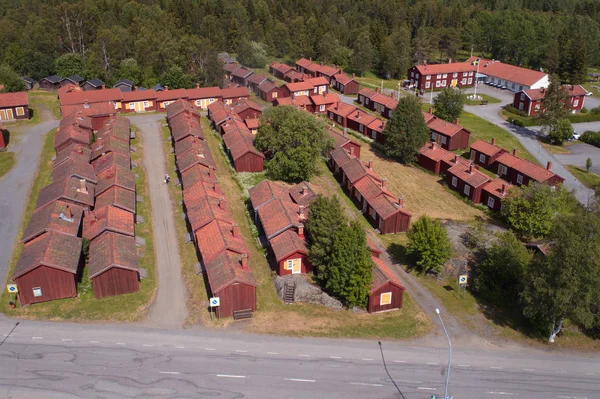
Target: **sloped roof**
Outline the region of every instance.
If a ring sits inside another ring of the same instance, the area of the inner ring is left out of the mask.
[[[387,123],[388,122],[382,119],[376,118],[372,121],[372,122],[367,125],[368,129],[379,132],[383,132]]]
[[[214,220],[219,220],[228,223],[233,224],[233,219],[225,198],[217,198],[207,195],[205,190],[200,184],[196,184],[189,189],[184,190],[184,200],[187,215],[192,231],[195,231]]]
[[[235,63],[228,63],[223,66],[223,70],[227,72],[231,73],[240,68],[242,67],[239,64]]]
[[[354,112],[357,108],[349,104],[340,101],[329,106],[327,109],[328,112],[332,112],[337,115],[339,115],[343,117],[345,117],[352,112]]]
[[[224,103],[218,101],[211,104],[207,107],[208,113],[211,120],[214,124],[218,125],[232,117],[226,108]]]
[[[312,188],[311,184],[303,181],[291,187],[288,192],[293,202],[297,204],[302,205],[306,207],[312,203],[317,197],[317,193]]]
[[[236,283],[240,283],[254,286],[258,285],[249,267],[242,267],[241,256],[227,251],[222,251],[219,255],[209,262],[204,263],[212,293],[216,295],[223,289],[232,284]]]
[[[293,69],[291,66],[277,62],[275,62],[269,66],[271,67],[271,68],[276,70],[283,74],[287,72],[292,69]]]
[[[95,202],[95,208],[102,208],[108,206],[112,206],[134,213],[136,212],[136,195],[134,191],[129,190],[116,186],[112,186],[96,197]]]
[[[243,132],[239,129],[235,129],[230,131],[223,136],[224,143],[225,143],[227,148],[230,152],[232,159],[236,161],[246,154],[251,153],[256,155],[262,158],[264,158],[263,154],[255,148],[253,143],[254,139],[251,133],[247,133]]]
[[[497,178],[488,183],[483,187],[483,191],[485,191],[498,198],[504,198],[509,189],[513,188],[514,186],[504,180],[505,179]],[[503,189],[502,189],[504,185],[504,193],[502,193]]]
[[[221,92],[223,99],[244,98],[249,98],[250,96],[249,89],[246,87],[238,87],[234,88],[226,88],[221,90]]]
[[[156,95],[156,100],[160,102],[163,101],[167,101],[181,99],[187,99],[188,95],[186,89],[172,89],[174,90],[169,90],[159,91]]]
[[[239,254],[247,254],[248,250],[238,228],[237,236],[233,234],[234,228],[232,224],[217,220],[214,220],[195,231],[196,242],[204,262],[209,262],[224,251],[233,252]]]
[[[387,192],[381,187],[381,183],[376,181],[369,177],[370,178],[361,179],[354,184],[354,188],[367,200],[371,200],[380,195],[381,195]]]
[[[415,66],[421,75],[430,75],[447,73],[474,72],[477,70],[477,67],[469,62],[455,62],[457,63],[443,64],[435,64],[417,65]]]
[[[363,126],[367,126],[371,123],[376,119],[375,117],[359,109],[355,109],[350,113],[347,116],[348,119],[354,121],[363,125]]]
[[[117,165],[113,165],[105,169],[98,173],[98,182],[96,188],[96,195],[99,195],[111,187],[116,186],[135,192],[135,173],[129,169]]]
[[[582,96],[587,95],[587,90],[580,85],[563,85],[562,87],[566,92],[569,97]],[[535,101],[539,101],[543,100],[548,90],[544,88],[540,88],[536,89],[529,89],[521,91],[526,94],[531,100]],[[514,95],[519,95],[520,92]]]
[[[325,65],[321,65],[318,70],[321,73],[328,76],[333,76],[339,72],[339,68],[338,68],[334,66]]]
[[[300,59],[296,61],[296,65],[298,65],[302,67],[306,68],[313,63],[311,62],[313,61],[304,58],[300,58]]]
[[[538,182],[542,183],[556,176],[563,180],[560,176],[557,175],[553,172],[530,161],[524,159],[518,158],[518,162],[512,165],[512,168],[520,173],[528,176]]]
[[[50,267],[73,274],[77,273],[81,255],[82,239],[54,231],[50,231],[24,244],[23,249],[11,278],[14,280],[37,267],[41,265]]]
[[[81,112],[72,113],[63,117],[60,122],[60,127],[71,125],[78,125],[78,126],[89,130],[93,130],[91,118],[80,111]]]
[[[203,99],[212,98],[221,98],[221,89],[217,86],[212,87],[200,87],[189,89],[187,89],[188,98],[191,100]]]
[[[312,83],[306,82],[302,81],[304,82],[286,83],[284,86],[291,92],[303,91],[307,90],[311,91],[314,89],[314,85]]]
[[[217,179],[216,175],[213,169],[200,164],[196,164],[191,167],[185,171],[181,172],[182,180],[182,185],[184,189],[191,187],[201,181],[212,182],[216,181]]]
[[[496,161],[508,167],[513,167],[517,165],[520,161],[520,158],[508,152],[504,152],[498,157]]]
[[[333,160],[338,167],[342,168],[355,157],[354,155],[350,155],[346,149],[340,147],[330,151],[330,155]]]
[[[375,173],[373,170],[363,163],[360,159],[354,157],[349,161],[345,165],[341,166],[347,178],[350,182],[354,184],[359,180],[366,176],[370,176],[379,182],[381,180]]]
[[[108,89],[104,89],[83,91],[74,91],[66,93],[62,93],[59,97],[60,103],[61,106],[78,105],[86,103],[90,104],[107,102],[112,101],[120,102],[122,99],[122,92],[117,88],[112,88]]]
[[[491,157],[505,150],[495,145],[480,139],[478,139],[470,145],[471,149]]]
[[[377,91],[367,88],[362,88],[359,92],[358,94],[368,98],[371,98],[377,95],[378,93]]]
[[[115,102],[111,101],[103,102],[85,104],[78,104],[63,106],[61,106],[61,115],[64,117],[74,113],[82,112],[85,115],[91,117],[112,116],[116,114]],[[89,92],[94,92],[100,90],[90,90]]]
[[[383,261],[381,258],[371,257],[374,264],[372,271],[372,283],[370,288],[370,292],[372,293],[385,284],[389,282],[398,286],[404,290],[405,288],[401,283],[397,276],[393,273]]]
[[[117,165],[130,170],[131,165],[131,161],[130,154],[121,154],[114,152],[109,152],[105,154],[100,156],[91,162],[97,175],[104,170],[113,166],[113,165]]]
[[[258,87],[258,90],[262,92],[267,93],[275,89],[278,89],[278,87],[273,81],[269,80],[265,80],[265,81],[261,83]]]
[[[99,129],[96,135],[97,140],[102,140],[109,136],[110,136],[128,143],[130,142],[130,135],[131,131],[130,126],[130,120],[126,118],[122,117],[115,117],[106,122],[103,127]]]
[[[60,82],[63,78],[60,77],[56,75],[53,75],[46,77],[40,80],[45,80],[49,81],[51,83],[55,84]]]
[[[100,87],[105,84],[104,83],[104,82],[96,78],[91,79],[87,80],[88,81],[86,82],[95,87]]]
[[[547,76],[547,74],[543,72],[529,69],[493,60],[480,59],[479,66],[479,73],[485,74],[491,76],[520,84],[526,86],[531,86]],[[471,57],[465,63],[470,63],[477,59],[477,57]]]
[[[311,78],[303,80],[307,83],[310,83],[313,87],[316,86],[321,86],[323,85],[328,86],[329,84],[329,82],[326,77],[320,76],[319,77]]]
[[[11,93],[0,93],[0,108],[6,108],[11,107],[24,106],[28,105],[28,98],[26,92],[13,92]]]
[[[183,139],[175,143],[175,151],[176,157],[181,157],[185,155],[190,151],[194,151],[196,152],[206,150],[208,153],[209,151],[207,144],[205,141],[195,136],[190,135]]]
[[[440,161],[449,154],[453,154],[452,153],[438,145],[434,142],[429,142],[419,149],[419,154],[438,163]]]
[[[105,232],[112,232],[127,236],[134,237],[134,213],[115,207],[109,205],[101,208],[96,209],[85,216],[83,222],[83,230],[82,237],[92,241]]]
[[[58,181],[63,180],[66,178],[73,178],[84,179],[91,183],[97,183],[97,178],[93,166],[87,162],[74,158],[66,160],[52,170],[52,181]]]
[[[62,80],[67,80],[71,82],[79,84],[85,80],[84,78],[78,75],[74,75],[67,77]]]
[[[293,227],[302,222],[298,216],[299,206],[294,204],[287,200],[276,198],[276,199],[265,204],[257,210],[258,216],[266,236],[269,240],[286,230]]]
[[[93,184],[75,179],[68,178],[61,181],[56,181],[45,187],[40,190],[35,208],[40,208],[49,204],[57,200],[69,200],[79,204],[90,206],[94,206],[94,198],[95,188]]]
[[[263,81],[267,79],[267,77],[263,75],[255,74],[254,74],[248,78],[248,82],[258,85],[260,85]]]
[[[333,139],[334,141],[334,148],[338,148],[350,143],[354,144],[357,148],[362,146],[357,142],[349,137],[349,136],[342,133],[339,133],[334,130],[330,128],[327,129],[329,134]]]
[[[352,77],[351,77],[344,73],[338,73],[333,76],[333,79],[343,85],[346,85],[351,82],[356,80]]]
[[[246,124],[247,128],[252,130],[254,129],[258,129],[260,125],[260,119],[258,118],[247,118],[249,119],[245,119],[244,122]]]
[[[465,130],[462,126],[452,123],[448,122],[438,117],[435,117],[427,123],[427,127],[432,130],[436,132],[447,136],[452,137],[462,130],[464,130],[470,133],[466,128]]]
[[[84,208],[60,201],[54,201],[52,204],[35,210],[31,217],[23,234],[21,242],[26,242],[40,235],[50,231],[55,231],[76,237],[78,235]]]
[[[229,110],[235,114],[239,114],[245,111],[250,110],[255,110],[259,117],[262,112],[262,108],[255,102],[251,100],[247,99],[239,99],[234,103],[229,106]]]
[[[61,146],[70,140],[81,144],[87,146],[90,144],[92,136],[90,130],[81,127],[77,127],[73,125],[64,125],[59,128],[56,132],[53,139],[54,141],[54,147],[55,149]]]
[[[111,152],[115,152],[122,155],[126,156],[130,156],[130,148],[129,143],[115,138],[111,136],[108,136],[103,139],[95,142],[92,145],[92,152],[91,159],[94,160],[104,154]]]
[[[397,104],[396,100],[392,97],[379,93],[378,92],[375,96],[371,97],[371,101],[387,106],[392,109],[396,107],[393,104],[395,101],[397,106]]]
[[[310,96],[310,99],[315,106],[332,104],[341,101],[340,97],[336,93],[332,93],[328,92],[323,94],[315,95]]]
[[[134,91],[122,92],[122,101],[125,102],[148,101],[152,101],[156,100],[157,96],[155,90],[136,90]]]
[[[116,83],[114,87],[121,86],[127,86],[132,87],[134,86],[134,82],[128,79],[121,79]]]
[[[200,118],[200,114],[196,107],[191,104],[190,102],[183,99],[179,99],[171,103],[165,108],[169,122],[170,124],[172,119],[179,115],[183,113],[188,113],[194,116],[199,119]]]
[[[299,252],[306,255],[308,251],[304,240],[299,237],[296,231],[290,229],[278,235],[270,240],[269,243],[274,254],[276,262],[279,262],[294,253]]]
[[[136,251],[131,249],[135,247],[135,241],[134,237],[129,237],[118,234],[107,232],[90,243],[89,250],[89,278],[93,279],[111,268],[119,268],[138,272],[138,261]]]
[[[178,119],[176,123],[171,124],[171,133],[175,142],[179,141],[189,136],[194,136],[204,140],[205,136],[201,123],[197,119],[193,117],[189,114],[181,114],[181,116],[173,119],[172,120]]]
[[[91,158],[91,149],[86,146],[80,144],[74,143],[68,147],[57,153],[56,157],[53,162],[53,168],[57,167],[63,163],[69,160],[74,160],[86,163],[89,163]]]
[[[200,164],[213,169],[216,169],[216,165],[212,156],[207,146],[206,145],[195,151],[190,151],[181,156],[177,158],[176,162],[178,170],[183,173],[189,169],[196,164]]]
[[[289,189],[285,186],[279,183],[276,183],[269,180],[264,180],[251,188],[248,191],[253,210],[256,210],[266,203],[271,201],[277,198],[287,198],[289,194]]]
[[[252,74],[253,74],[253,72],[245,68],[241,67],[231,72],[231,75],[237,77],[242,78],[246,78]]]
[[[473,187],[476,188],[487,183],[491,180],[488,176],[483,173],[479,171],[472,165],[466,165],[459,163],[448,169],[447,173],[457,177],[459,179]]]
[[[413,216],[406,208],[402,207],[398,204],[397,200],[393,199],[388,195],[380,195],[369,201],[369,205],[374,209],[381,218],[385,219],[398,212],[408,216]]]

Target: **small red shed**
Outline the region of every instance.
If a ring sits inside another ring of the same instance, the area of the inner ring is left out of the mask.
[[[444,148],[450,151],[452,151],[469,147],[470,131],[459,125],[459,120],[456,119],[455,123],[451,123],[435,116],[426,123],[431,132],[431,139],[436,142]]]
[[[360,89],[360,84],[355,79],[354,73],[351,77],[342,72],[334,75],[331,81],[333,88],[345,95],[354,95],[358,93]]]
[[[296,231],[290,229],[278,235],[270,240],[269,243],[271,249],[276,263],[276,270],[279,276],[293,274],[308,273],[312,271],[312,266],[308,259],[308,251],[304,237],[304,226],[301,224],[297,226]]]
[[[424,145],[419,151],[419,153],[417,157],[419,165],[425,169],[431,171],[436,175],[440,174],[441,170],[441,162],[450,152],[444,149],[438,145],[434,142],[429,142]]]
[[[488,176],[476,169],[476,167],[471,163],[467,165],[459,163],[447,170],[447,185],[476,204],[481,203],[481,194],[483,187],[491,181],[491,180]]]
[[[480,139],[477,140],[471,144],[470,149],[470,160],[475,163],[486,168],[491,168],[496,161],[499,156],[506,151],[496,145],[496,139],[492,137],[491,143],[488,143]]]
[[[505,198],[508,191],[510,189],[514,186],[502,179],[498,178],[491,181],[483,187],[481,195],[481,203],[485,204],[489,208],[496,211],[500,211],[502,208],[502,202]]]
[[[259,98],[260,98],[264,101],[269,102],[273,102],[274,100],[283,96],[283,90],[277,86],[273,81],[269,80],[265,80],[258,86],[256,92]]]
[[[372,260],[374,264],[372,271],[372,282],[369,294],[368,307],[367,309],[369,313],[401,309],[403,304],[403,296],[405,288],[396,276],[379,257],[375,257],[372,250]]]
[[[28,97],[26,92],[14,92],[10,93],[0,93],[0,121],[9,121],[25,119],[29,119],[30,115],[29,108]]]

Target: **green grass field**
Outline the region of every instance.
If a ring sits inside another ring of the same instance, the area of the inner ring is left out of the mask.
[[[600,190],[600,175],[596,174],[592,172],[588,172],[583,168],[573,165],[565,165],[566,168],[583,184],[588,188],[592,189],[597,191]]]
[[[78,297],[36,304],[25,307],[18,306],[14,309],[9,309],[8,302],[15,299],[3,290],[0,296],[0,311],[8,316],[30,319],[63,320],[81,321],[98,320],[106,321],[110,320],[129,321],[139,320],[145,316],[147,308],[154,296],[156,291],[155,259],[153,245],[152,219],[150,198],[146,182],[146,175],[141,163],[143,151],[142,144],[139,138],[132,141],[132,146],[137,146],[137,152],[132,154],[132,159],[140,165],[135,171],[139,176],[136,182],[137,194],[144,196],[144,201],[137,204],[137,213],[145,218],[145,223],[135,225],[135,233],[146,240],[146,244],[142,253],[138,253],[140,267],[145,268],[149,276],[140,283],[140,290],[135,293],[103,298],[99,300],[95,299],[91,288],[91,284],[87,278],[87,267],[85,268],[82,280],[78,285]],[[52,158],[54,154],[53,145],[53,137],[56,130],[52,130],[46,137],[40,162],[40,168],[33,184],[19,235],[20,238],[35,209],[38,194],[41,189],[51,182]],[[10,283],[10,277],[22,250],[23,245],[18,242],[13,251],[13,258],[9,269],[8,278]]]
[[[472,100],[467,97],[473,94],[468,93],[470,94],[463,94],[462,97],[464,101],[464,105],[481,105],[482,100],[483,101],[488,101],[489,104],[498,103],[502,102],[498,99],[494,97],[484,94],[479,93],[478,96],[482,98],[481,100]]]
[[[15,153],[6,151],[4,152],[0,152],[0,177],[1,177],[8,173],[14,166],[16,162],[16,158]]]

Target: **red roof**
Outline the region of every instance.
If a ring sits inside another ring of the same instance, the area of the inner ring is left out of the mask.
[[[84,210],[78,206],[59,201],[54,201],[51,205],[36,209],[32,215],[22,236],[22,242],[26,242],[38,236],[51,231],[55,231],[76,237],[78,235]]]
[[[245,111],[250,110],[256,111],[257,116],[260,116],[262,113],[262,108],[255,102],[251,100],[247,99],[240,99],[234,103],[229,106],[230,112],[237,114],[239,114]]]
[[[221,97],[221,89],[217,86],[213,87],[197,88],[187,89],[187,95],[190,100],[207,99],[211,98],[216,99]]]
[[[246,87],[238,87],[234,88],[230,88],[222,89],[221,92],[223,99],[245,98],[249,98],[250,96],[249,89]]]
[[[438,117],[435,117],[427,123],[427,127],[437,133],[439,133],[449,137],[452,137],[462,130],[467,131],[463,127],[453,123],[448,122]]]
[[[387,123],[387,121],[380,119],[376,118],[368,125],[368,129],[373,130],[371,131],[383,132]]]
[[[288,198],[289,191],[287,187],[279,183],[275,183],[269,180],[264,180],[258,184],[248,190],[251,203],[254,210],[256,210],[262,206],[266,203],[271,201],[277,198]]]
[[[522,174],[528,176],[538,182],[542,183],[553,177],[558,176],[551,171],[532,162],[527,160],[518,158],[518,162],[512,165],[513,169]]]
[[[317,198],[317,193],[313,189],[309,183],[303,181],[293,186],[289,190],[289,197],[291,197],[292,201],[299,205],[307,207]]]
[[[129,119],[121,117],[116,117],[106,122],[102,128],[100,128],[96,134],[96,140],[102,140],[110,136],[123,141],[129,144],[131,131],[130,128],[130,123]]]
[[[295,105],[292,98],[290,97],[282,97],[280,98],[276,98],[273,103],[275,107],[276,106],[290,106]]]
[[[302,58],[296,61],[296,65],[298,65],[302,67],[306,68],[312,64],[312,61],[304,58]]]
[[[424,146],[420,148],[419,153],[420,155],[437,162],[441,161],[444,158],[450,154],[454,154],[437,145],[435,142],[428,142]]]
[[[323,85],[327,86],[329,85],[329,81],[325,77],[321,76],[313,78],[305,79],[304,82],[312,84],[314,88],[314,86],[323,86]]]
[[[134,90],[136,91],[122,92],[122,101],[125,102],[150,101],[156,100],[157,96],[156,92],[153,90]]]
[[[186,189],[202,181],[213,182],[217,180],[214,170],[201,164],[197,164],[183,172],[181,172],[182,180],[182,185],[184,189]]]
[[[270,240],[269,243],[274,254],[276,262],[279,262],[289,256],[297,252],[302,254],[307,255],[308,251],[304,240],[299,237],[297,232],[291,229],[278,235]]]
[[[112,206],[106,206],[97,209],[85,215],[83,222],[83,229],[82,236],[88,240],[92,241],[105,232],[112,232],[128,236],[134,236],[134,213]]]
[[[82,91],[74,91],[62,94],[59,97],[61,106],[79,105],[87,102],[88,104],[99,103],[104,103],[112,101],[117,102],[122,101],[122,91],[118,88],[104,88],[106,89]]]
[[[264,155],[253,146],[254,139],[252,133],[243,133],[240,129],[236,129],[227,133],[223,136],[223,140],[227,148],[230,152],[232,158],[235,162],[246,154],[251,153],[256,155],[264,159]]]
[[[181,99],[188,99],[188,95],[186,89],[175,89],[173,90],[167,90],[159,91],[156,95],[156,100],[159,102],[176,100]]]
[[[436,117],[432,114],[433,113],[428,112],[421,111],[424,119],[425,123],[427,123],[432,119]],[[431,112],[431,107],[430,110]]]
[[[304,82],[286,83],[284,86],[292,93],[294,93],[300,91],[311,91],[314,89],[314,85],[308,82]]]
[[[189,136],[194,136],[204,140],[205,135],[201,124],[199,120],[187,113],[186,113],[170,120],[174,123],[170,124],[172,136],[175,142],[182,140]]]
[[[248,250],[238,228],[232,224],[217,220],[214,220],[195,231],[196,242],[199,250],[205,263],[209,262],[224,251],[233,252],[239,254],[247,254]],[[236,235],[233,234],[236,229]]]
[[[276,199],[265,204],[257,210],[258,216],[266,236],[269,240],[279,234],[292,227],[293,227],[302,222],[299,217],[299,206],[286,199],[276,198]]]
[[[584,96],[588,94],[587,90],[580,85],[563,85],[562,88],[566,90],[569,97]],[[531,100],[536,101],[542,101],[546,94],[547,89],[543,88],[533,89],[523,90],[522,92],[526,94]],[[515,96],[520,95],[521,92],[515,94]]]
[[[348,119],[356,122],[357,123],[364,125],[362,126],[367,126],[377,119],[373,116],[359,109],[356,109],[346,116]]]
[[[80,112],[87,116],[92,117],[111,116],[116,114],[115,102],[111,101],[106,102],[102,102],[86,104],[80,104],[64,106],[61,106],[61,115],[64,117],[69,115],[73,113],[78,113]],[[90,92],[95,90],[90,90]]]
[[[395,106],[391,106],[392,103],[397,101],[394,98],[380,93],[377,93],[375,96],[371,97],[371,101],[377,103],[382,104],[386,106],[389,106],[389,108],[395,108]]]
[[[135,173],[129,169],[117,165],[113,165],[110,167],[105,169],[98,173],[98,182],[96,188],[96,195],[99,195],[111,187],[116,186],[135,192]]]
[[[89,163],[91,158],[91,149],[86,146],[80,144],[74,143],[68,147],[57,153],[56,157],[53,162],[53,168],[57,167],[64,162],[71,160],[75,160],[87,163]]]
[[[114,152],[109,152],[99,157],[92,161],[92,165],[97,175],[104,170],[113,166],[113,165],[117,165],[129,169],[131,165],[130,154],[121,154]]]
[[[392,196],[381,186],[381,182],[376,181],[370,177],[369,178],[361,179],[354,184],[354,188],[361,194],[361,196],[368,200],[374,199],[376,197],[383,194]]]
[[[291,66],[277,62],[275,62],[269,66],[269,67],[278,71],[283,74],[290,70],[290,69],[294,69]]]
[[[335,75],[335,74],[339,72],[339,68],[333,66],[325,65],[321,65],[318,70],[321,73],[330,77]]]
[[[367,88],[363,88],[359,91],[358,95],[361,95],[368,98],[371,98],[379,94],[377,91]]]
[[[487,183],[492,180],[488,176],[476,169],[473,164],[467,165],[461,164],[463,163],[459,163],[449,168],[447,173],[454,176],[473,187],[476,188]]]
[[[83,111],[79,111],[81,112],[72,113],[63,117],[60,122],[60,127],[71,125],[78,125],[78,126],[89,130],[93,130],[91,118],[83,113]]]
[[[498,157],[496,161],[499,163],[511,168],[515,166],[520,162],[520,158],[511,154],[507,152],[506,152],[504,153],[503,153]]]
[[[352,77],[351,77],[344,73],[338,73],[333,76],[333,79],[343,85],[346,85],[351,82],[356,80]]]
[[[73,125],[67,125],[59,128],[56,132],[54,136],[54,147],[55,149],[61,146],[70,140],[81,144],[86,146],[90,144],[92,136],[90,130],[81,127],[77,127]]]
[[[236,254],[228,251],[224,251],[209,262],[204,262],[205,267],[212,293],[216,295],[222,290],[231,284],[240,283],[253,286],[258,286],[255,280],[251,270],[248,266],[242,267],[242,255]]]
[[[11,107],[24,106],[28,105],[28,98],[26,92],[15,92],[13,93],[0,93],[0,108],[7,108]]]
[[[457,73],[464,72],[476,71],[477,67],[473,65],[469,62],[455,62],[457,63],[443,64],[435,64],[417,65],[415,66],[421,75],[428,75]]]
[[[192,115],[198,119],[200,119],[200,114],[197,108],[188,101],[184,99],[179,99],[167,105],[165,109],[167,113],[167,119],[171,124],[171,119],[175,118],[183,113]]]
[[[483,187],[483,191],[485,191],[497,198],[504,198],[509,189],[515,187],[501,178],[496,178],[488,183]],[[503,185],[504,187],[504,194],[503,191]]]
[[[376,174],[373,169],[364,164],[359,158],[353,157],[349,162],[342,166],[344,173],[350,182],[354,184],[359,180],[366,176],[369,176],[374,179],[378,182],[381,182],[381,180]]]
[[[95,189],[94,185],[82,180],[68,178],[61,181],[56,181],[47,186],[42,188],[39,193],[36,205],[36,208],[40,208],[49,204],[56,200],[62,200],[71,201],[81,205],[94,206],[94,195]]]
[[[492,144],[480,139],[478,139],[470,145],[471,149],[491,157],[496,155],[504,150],[496,145]]]
[[[259,123],[260,119],[258,118],[247,118],[249,119],[245,119],[244,122],[248,128],[248,129],[253,130],[260,128],[259,127]]]
[[[479,66],[479,73],[480,73],[512,82],[518,83],[525,86],[531,86],[538,82],[548,75],[543,72],[512,65],[493,60],[480,59]],[[469,63],[478,58],[476,57],[472,57],[465,63]]]
[[[248,78],[247,81],[256,85],[260,85],[263,81],[267,79],[267,77],[263,75],[255,74],[254,74]]]
[[[63,162],[52,170],[52,181],[59,181],[68,178],[73,178],[84,179],[91,183],[97,183],[97,179],[96,174],[92,165],[82,160],[72,158]]]
[[[236,70],[242,67],[236,62],[237,63],[228,63],[223,66],[223,70],[227,72],[231,73]]]
[[[138,272],[138,261],[136,251],[131,249],[135,247],[135,238],[109,232],[102,235],[90,243],[89,248],[89,265],[88,276],[92,279],[113,268],[118,268]]]
[[[402,289],[405,289],[398,278],[388,267],[383,261],[382,259],[375,257],[371,257],[374,264],[372,272],[372,282],[370,290],[371,294],[372,293],[385,284],[389,282],[398,286]]]
[[[194,151],[198,152],[204,149],[208,149],[207,144],[205,141],[195,136],[189,136],[175,143],[175,153],[177,157],[182,157],[190,151]]]
[[[53,268],[73,274],[77,273],[81,257],[82,239],[57,232],[51,231],[25,243],[12,275],[13,281],[26,273],[42,265]]]
[[[270,80],[267,80],[263,82],[258,86],[258,91],[260,91],[266,93],[267,93],[275,89],[278,89],[278,87],[275,83]]]
[[[253,72],[249,70],[242,67],[231,72],[231,75],[237,77],[241,78],[245,78],[252,74],[253,74]]]
[[[335,93],[331,93],[327,93],[319,94],[310,96],[310,99],[315,106],[324,105],[328,105],[339,102],[341,101],[340,97]]]
[[[124,156],[130,157],[130,148],[129,143],[115,138],[111,136],[108,136],[103,139],[97,141],[92,144],[92,152],[91,159],[94,160],[104,154],[111,152],[115,152]]]
[[[468,167],[471,162],[468,160],[458,155],[453,153],[454,152],[447,151],[446,155],[442,158],[442,162],[446,164],[448,164],[448,168],[452,167],[453,165],[458,164],[464,165]]]
[[[313,104],[308,96],[303,95],[301,96],[297,96],[291,97],[292,99],[292,104],[301,109],[306,109],[307,106],[311,106]]]
[[[344,148],[339,147],[331,151],[330,150],[330,155],[334,162],[339,168],[343,168],[346,164],[355,159],[355,155],[350,155],[348,151]]]
[[[392,198],[388,195],[380,195],[369,201],[369,204],[376,212],[381,218],[385,219],[391,216],[396,213],[401,213],[410,217],[412,214],[405,208],[399,205],[398,201],[394,198]]]
[[[183,173],[192,167],[197,164],[203,165],[212,169],[216,169],[216,165],[208,147],[206,143],[202,143],[198,142],[198,149],[194,151],[189,151],[181,156],[177,157],[176,163],[180,173]]]
[[[136,213],[136,196],[135,192],[116,186],[113,186],[108,189],[96,197],[95,204],[95,208],[102,208],[110,205],[133,213]]]
[[[332,112],[337,115],[339,115],[343,117],[345,117],[352,112],[356,110],[357,110],[357,108],[349,104],[342,102],[338,102],[331,105],[327,108],[327,112]]]

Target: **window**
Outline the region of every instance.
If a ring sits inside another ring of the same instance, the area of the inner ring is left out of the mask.
[[[41,287],[35,287],[31,290],[33,290],[33,296],[36,297],[41,297],[42,295],[42,291]]]
[[[415,72],[411,71],[410,76],[412,79],[414,77],[414,73]]]
[[[472,84],[472,78],[468,78],[468,83],[469,85]]]
[[[325,105],[320,105],[319,110],[321,112],[325,111]]]
[[[293,270],[293,260],[287,260],[285,266],[285,270]]]
[[[360,202],[362,201],[362,197],[360,193],[358,192],[357,191],[356,196],[358,201]]]
[[[419,75],[420,74],[416,73],[415,78],[418,79],[419,79]]]
[[[318,92],[318,87],[315,87],[314,89],[314,93],[317,94]]]
[[[447,137],[445,136],[441,136],[442,140],[442,144],[447,144]]]
[[[433,141],[437,141],[437,135],[438,137],[437,133],[433,132],[431,132],[431,137]]]
[[[437,74],[436,78],[439,79],[441,79],[442,75],[441,74]]]
[[[487,206],[492,209],[494,208],[495,199],[492,197],[488,197]]]
[[[426,80],[431,80],[431,75],[427,75],[426,78]]]
[[[364,128],[365,127],[361,124],[359,124],[359,131],[362,132],[363,132]]]
[[[212,104],[215,100],[214,98],[210,98],[209,100],[209,104]],[[273,93],[275,94],[274,96],[275,98],[277,93]]]
[[[443,75],[443,79],[446,79],[447,78],[447,74],[445,72]]]
[[[377,133],[376,131],[372,131],[372,134],[371,135],[373,139],[376,139],[377,137]]]
[[[486,156],[484,154],[480,154],[479,161],[481,163],[485,163],[486,161]]]
[[[447,83],[446,79],[445,81],[444,79],[442,82],[442,87],[446,87]]]
[[[436,87],[440,87],[441,83],[440,81],[436,81]]]
[[[470,193],[470,186],[466,184],[464,186],[464,194],[468,196]]]
[[[24,108],[22,107],[17,107],[16,110],[16,115],[19,116],[23,116],[24,114]]]
[[[365,104],[368,105],[369,103],[369,99],[367,98],[365,98]]]
[[[430,82],[426,82],[425,84],[425,88],[428,89],[430,88]]]
[[[499,173],[497,173],[501,176],[506,175],[507,173],[507,167],[503,165],[499,165],[499,170],[498,168]]]
[[[453,73],[453,78],[457,78],[458,77],[458,73]]]
[[[196,100],[195,102],[196,106],[201,106],[201,100]]]
[[[452,186],[455,187],[457,186],[457,178],[453,176],[452,179]]]
[[[150,104],[149,101],[144,101],[144,107],[147,108],[151,105]]]
[[[523,102],[519,102],[519,110],[523,110],[524,108],[524,104]]]
[[[537,103],[534,108],[536,111],[539,111],[541,107],[541,104]]]
[[[331,112],[329,114],[329,118],[333,120],[335,120],[334,114]]]
[[[388,113],[388,118],[390,118],[391,119],[393,111],[391,109]]]
[[[391,304],[392,294],[391,292],[386,292],[388,293],[382,293],[380,297],[380,306],[387,305]]]
[[[522,184],[523,182],[523,177],[520,173],[519,175],[518,173],[517,178],[516,180],[518,184]]]
[[[524,101],[525,99],[525,95],[526,94],[522,93],[520,95],[520,100]]]
[[[473,72],[469,72],[469,75],[467,76],[473,76]]]
[[[376,220],[376,215],[377,215],[375,210],[372,207],[369,211],[370,216],[375,220]]]
[[[576,98],[573,103],[573,107],[574,107],[578,106],[579,102],[578,98],[577,100]],[[17,115],[19,115],[18,108],[17,110]]]
[[[338,115],[338,123],[340,123],[341,125],[342,121],[342,117]]]
[[[461,85],[465,85],[467,81],[466,77],[465,79],[464,77],[461,81]]]
[[[475,150],[471,150],[470,153],[470,160],[474,160],[476,156],[476,154]]]
[[[272,94],[272,98],[277,98],[278,96],[278,92],[276,91],[275,90]],[[211,98],[211,102],[213,101]]]
[[[131,110],[135,109],[135,103],[132,102],[132,103],[127,104],[129,105],[129,109],[133,109]]]

